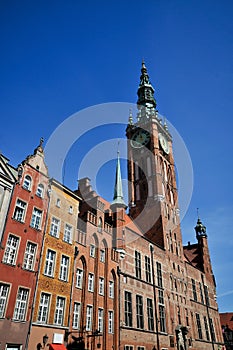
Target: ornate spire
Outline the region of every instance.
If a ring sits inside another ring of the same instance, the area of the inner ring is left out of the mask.
[[[207,237],[206,231],[206,227],[202,224],[202,222],[199,217],[199,214],[198,216],[197,225],[195,226],[196,236],[198,240],[200,236],[201,237]]]
[[[117,156],[117,160],[116,173],[115,184],[113,201],[111,204],[111,205],[115,205],[123,207],[127,207],[124,201],[123,194],[122,184],[121,171],[120,164],[119,151],[118,149]]]
[[[42,136],[40,139],[40,142],[36,149],[34,150],[34,154],[38,153],[36,152],[38,151],[42,153],[43,153],[43,147],[44,139]]]
[[[143,59],[142,63],[141,74],[140,78],[140,82],[139,87],[137,92],[138,96],[137,106],[142,106],[152,108],[152,107],[156,108],[156,101],[154,97],[154,89],[150,82],[148,72]]]

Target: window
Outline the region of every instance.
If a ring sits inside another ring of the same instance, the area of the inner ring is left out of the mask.
[[[204,292],[206,304],[208,307],[210,305],[209,301],[209,297],[208,288],[205,284],[204,287]]]
[[[162,272],[161,263],[157,262],[156,261],[157,273],[157,282],[158,286],[162,288],[163,286],[162,276]]]
[[[93,292],[94,290],[94,275],[91,273],[89,273],[88,278],[88,291]]]
[[[9,285],[1,283],[0,284],[0,318],[2,318],[4,317],[7,301],[9,290]]]
[[[36,253],[36,249],[37,245],[31,242],[27,242],[27,244],[24,257],[23,268],[29,270],[33,270],[34,266],[34,264]]]
[[[195,280],[194,279],[190,280],[192,281],[192,286],[193,300],[196,301],[197,301],[197,296],[196,287]]]
[[[136,312],[137,324],[137,328],[143,329],[144,327],[143,309],[143,301],[142,296],[136,295]]]
[[[69,257],[68,257],[64,255],[63,254],[61,259],[60,274],[60,280],[67,281],[68,279],[69,262]]]
[[[100,252],[100,260],[101,262],[105,262],[105,249],[101,249]]]
[[[60,220],[54,217],[52,219],[50,231],[50,235],[58,238],[59,237],[60,225]]]
[[[44,188],[43,184],[38,184],[37,191],[36,190],[36,195],[41,198],[43,198],[44,192]]]
[[[54,270],[55,261],[56,253],[53,251],[48,249],[47,252],[45,265],[45,269],[44,274],[51,277],[53,276]]]
[[[73,214],[73,207],[71,206],[69,206],[69,214]]]
[[[199,282],[200,296],[201,301],[204,305],[204,299],[203,295],[202,286],[201,282]]]
[[[210,338],[209,333],[209,329],[206,316],[204,316],[204,323],[206,335],[206,338],[209,342]]]
[[[215,332],[214,328],[213,321],[210,317],[209,320],[210,330],[212,341],[215,342],[216,341]]]
[[[57,297],[55,312],[54,324],[58,325],[62,325],[63,323],[64,314],[65,298],[61,297]]]
[[[139,346],[138,345],[137,350],[145,350],[145,347],[143,346]]]
[[[90,244],[90,256],[94,258],[95,256],[95,246],[92,244]]]
[[[160,331],[162,332],[166,332],[166,326],[165,313],[165,309],[164,305],[159,305],[159,315],[160,327]]]
[[[104,278],[103,277],[99,277],[99,293],[100,295],[104,295]]]
[[[59,209],[61,205],[61,200],[58,198],[57,197],[56,205]]]
[[[86,314],[86,331],[91,331],[92,327],[92,315],[93,307],[91,305],[87,305]]]
[[[132,294],[129,292],[125,291],[125,326],[132,327]]]
[[[147,309],[148,325],[148,330],[153,331],[154,331],[154,321],[153,308],[153,304],[152,299],[149,299],[148,297],[147,302]]]
[[[200,315],[198,314],[196,314],[196,321],[197,325],[198,337],[199,339],[203,339],[202,332],[201,324],[200,319]]]
[[[124,350],[134,350],[133,346],[127,345],[125,345],[124,348]]]
[[[40,229],[41,227],[42,211],[36,208],[34,208],[33,211],[32,215],[31,222],[30,226],[36,229]]]
[[[102,219],[103,218],[99,217],[98,222],[98,226],[97,231],[100,233],[102,233]]]
[[[102,333],[103,331],[103,310],[104,309],[100,308],[98,310],[98,331]]]
[[[21,321],[25,320],[26,313],[27,303],[28,298],[29,290],[24,288],[19,288],[17,296],[16,301],[13,318],[15,320]]]
[[[82,288],[83,278],[83,270],[78,268],[76,272],[76,287],[78,288]]]
[[[151,268],[150,257],[146,256],[145,257],[145,267],[146,281],[149,283],[151,283]]]
[[[3,258],[3,262],[11,265],[15,265],[17,253],[19,242],[19,238],[11,234],[9,234],[5,249],[4,257]]]
[[[31,188],[32,180],[30,176],[28,175],[26,175],[24,179],[23,186],[24,189],[30,190]]]
[[[41,294],[39,307],[38,316],[38,322],[43,323],[47,323],[49,309],[50,299],[50,295],[42,292]]]
[[[114,319],[113,315],[114,317],[113,311],[108,311],[108,333],[109,333],[113,334],[114,332]]]
[[[136,277],[140,279],[141,279],[141,256],[140,252],[136,251],[135,252],[135,267]]]
[[[67,224],[65,225],[64,236],[64,241],[68,243],[72,243],[72,226]]]
[[[114,282],[113,281],[109,281],[109,296],[110,298],[114,298]]]
[[[13,218],[18,221],[23,222],[24,220],[26,209],[26,203],[19,199],[17,199],[17,200],[14,213]]]
[[[73,318],[73,328],[75,329],[79,329],[80,318],[81,304],[77,302],[74,302]]]

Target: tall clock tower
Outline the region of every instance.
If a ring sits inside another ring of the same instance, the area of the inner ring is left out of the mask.
[[[140,82],[138,90],[137,113],[137,122],[134,124],[132,113],[130,113],[128,125],[126,131],[128,142],[128,169],[129,191],[129,214],[135,222],[143,231],[144,235],[163,248],[171,246],[171,241],[175,230],[176,243],[173,241],[174,249],[179,249],[175,247],[179,242],[180,250],[182,246],[179,219],[178,198],[172,144],[172,138],[165,123],[160,118],[156,106],[156,101],[154,97],[154,89],[150,81],[144,61],[142,63]]]

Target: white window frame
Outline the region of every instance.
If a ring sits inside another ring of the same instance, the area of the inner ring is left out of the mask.
[[[110,298],[114,298],[114,281],[109,281],[109,296]]]
[[[83,276],[84,272],[83,269],[77,268],[76,273],[76,287],[80,289],[82,289],[83,280]]]
[[[104,312],[103,308],[98,308],[98,328],[97,328],[100,333],[104,332],[103,331],[103,324]]]
[[[3,258],[3,262],[7,264],[14,265],[16,264],[16,262],[18,251],[20,239],[19,237],[9,233],[6,244]]]
[[[69,224],[66,223],[65,225],[64,232],[64,236],[63,238],[64,242],[71,243],[72,243],[73,229],[73,227]]]
[[[6,309],[8,298],[10,287],[10,285],[5,283],[0,283],[0,318],[4,318]]]
[[[59,238],[60,228],[60,219],[56,218],[57,217],[52,217],[50,228],[50,235],[54,237]]]
[[[64,318],[65,302],[65,298],[60,296],[57,296],[56,303],[54,318],[54,324],[62,326],[63,324]]]
[[[95,245],[94,244],[90,244],[90,257],[96,258],[95,257],[95,255],[96,251],[95,253],[96,248],[95,250]]]
[[[70,260],[68,256],[62,255],[61,259],[60,268],[60,280],[64,281],[68,281],[69,262],[69,260]]]
[[[25,216],[27,205],[27,203],[22,200],[18,198],[17,198],[14,211],[13,218],[14,219],[20,222],[24,222]]]
[[[38,311],[38,315],[37,322],[45,324],[47,323],[49,311],[51,295],[47,293],[41,291],[40,300]]]
[[[56,258],[56,252],[50,249],[48,249],[46,254],[46,258],[44,271],[44,275],[51,277],[53,277],[54,273],[54,270]]]
[[[80,324],[81,308],[81,303],[79,302],[74,302],[73,315],[73,323],[72,325],[73,329],[78,329],[80,328]]]
[[[102,295],[103,297],[104,293],[104,286],[105,282],[103,277],[99,277],[99,295]]]
[[[31,221],[30,225],[31,227],[36,229],[39,230],[41,229],[42,215],[43,214],[42,210],[39,209],[35,207],[34,206],[32,214]]]
[[[105,260],[105,249],[101,249],[100,252],[100,262],[103,262],[104,264]]]
[[[26,174],[24,177],[23,185],[22,187],[27,190],[30,191],[31,191],[32,185],[32,179],[30,175]]]
[[[114,312],[111,310],[109,310],[108,313],[108,332],[109,334],[113,334],[114,332]]]
[[[43,198],[44,194],[44,185],[40,183],[39,183],[37,187],[36,195],[41,198]]]
[[[23,268],[27,270],[34,270],[35,258],[36,256],[37,244],[33,243],[35,242],[27,241],[27,245],[26,245],[24,257]]]
[[[14,310],[13,319],[19,321],[24,321],[26,318],[27,307],[29,294],[29,289],[21,287],[19,287],[17,294],[15,306]]]
[[[94,292],[94,275],[93,273],[89,273],[88,276],[88,291],[90,292]]]
[[[92,320],[93,310],[93,306],[91,305],[87,305],[86,312],[86,331],[91,331],[92,329]]]

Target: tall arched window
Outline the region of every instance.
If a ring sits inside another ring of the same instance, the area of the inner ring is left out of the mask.
[[[24,178],[23,187],[24,188],[28,190],[31,190],[32,180],[30,176],[28,175],[27,174]]]

